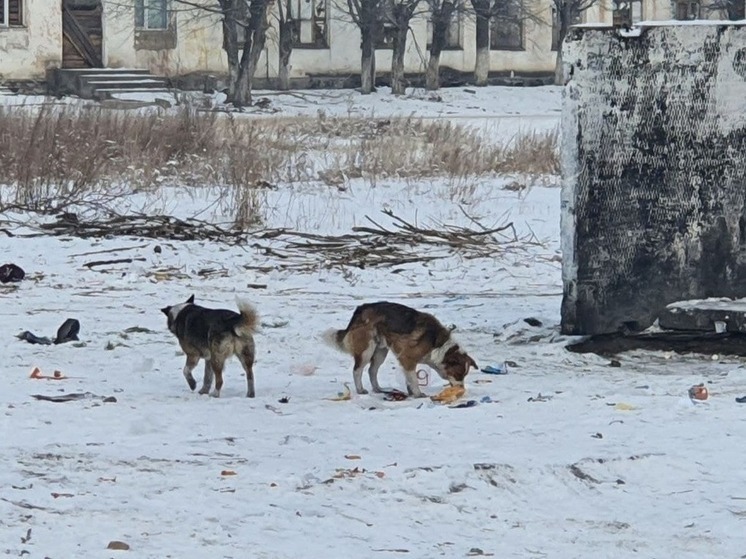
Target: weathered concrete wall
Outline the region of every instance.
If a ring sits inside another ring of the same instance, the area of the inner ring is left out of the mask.
[[[0,27],[0,81],[45,79],[46,68],[59,67],[62,59],[62,30],[61,1],[51,3],[46,0],[25,0],[24,5],[24,27]]]
[[[666,304],[682,299],[746,295],[746,26],[702,23],[643,27],[638,36],[626,37],[611,29],[576,28],[568,39],[564,58],[569,78],[564,97],[562,162],[563,172],[562,216],[563,279],[562,328],[565,333],[587,334],[648,327]]]

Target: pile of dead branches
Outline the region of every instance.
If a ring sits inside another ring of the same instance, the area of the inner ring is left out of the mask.
[[[488,228],[469,216],[478,229],[445,224],[426,227],[409,222],[389,211],[383,211],[393,223],[387,228],[367,216],[370,226],[353,227],[351,233],[339,235],[326,235],[283,229],[268,229],[252,232],[246,232],[195,219],[180,219],[170,216],[118,215],[86,221],[73,214],[61,214],[56,221],[27,226],[36,228],[39,232],[19,234],[18,236],[35,237],[48,235],[87,238],[135,237],[179,241],[207,241],[235,245],[249,245],[272,260],[259,264],[247,264],[245,268],[260,271],[280,269],[306,270],[353,267],[357,268],[390,267],[442,259],[456,254],[465,259],[497,257],[510,251],[525,250],[528,246],[542,244],[532,235],[519,237],[512,222],[498,227]],[[16,236],[6,229],[6,234]]]
[[[38,229],[40,232],[17,235],[25,237],[54,236],[69,236],[83,238],[131,237],[181,241],[211,241],[229,244],[240,244],[245,242],[246,234],[242,231],[226,229],[214,224],[193,218],[183,219],[162,215],[117,215],[85,221],[73,213],[64,213],[57,216],[57,221],[32,225],[25,225]],[[16,236],[5,228],[4,232],[9,236]]]
[[[333,236],[277,229],[268,230],[255,235],[259,241],[251,245],[263,253],[277,258],[281,261],[278,266],[285,269],[295,269],[351,267],[361,268],[372,267],[391,267],[417,262],[425,262],[449,257],[454,254],[466,259],[489,257],[497,257],[509,251],[524,250],[530,245],[542,244],[533,236],[519,237],[512,222],[495,228],[486,228],[474,220],[479,226],[478,230],[440,223],[437,228],[419,226],[406,221],[389,211],[383,211],[394,223],[388,229],[366,216],[372,226],[353,227],[353,233]],[[262,266],[247,265],[247,269],[263,269]],[[272,241],[267,244],[260,241]]]

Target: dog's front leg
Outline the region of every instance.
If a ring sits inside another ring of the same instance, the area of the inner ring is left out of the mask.
[[[203,384],[200,390],[199,389],[199,394],[209,394],[213,381],[214,374],[209,360],[205,359],[204,369]]]
[[[187,355],[185,365],[183,369],[183,374],[189,386],[192,391],[196,388],[196,382],[192,374],[192,372],[197,365],[199,361],[199,356],[191,355]]]
[[[416,368],[411,368],[413,369],[405,370],[405,377],[407,386],[407,390],[409,395],[415,398],[424,398],[425,396],[421,391],[419,385],[417,377]]]

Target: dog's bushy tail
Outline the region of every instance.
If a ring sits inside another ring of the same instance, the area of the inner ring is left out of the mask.
[[[237,304],[241,318],[240,322],[234,327],[234,331],[238,337],[245,337],[253,335],[256,331],[259,320],[257,312],[253,305],[246,301],[237,298]]]
[[[344,353],[351,353],[345,342],[345,338],[348,330],[327,329],[322,335],[323,341],[328,345]]]

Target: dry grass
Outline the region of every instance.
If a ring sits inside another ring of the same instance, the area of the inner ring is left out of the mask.
[[[3,170],[2,183],[10,187],[10,195],[0,201],[0,208],[13,206],[40,211],[57,211],[66,205],[96,198],[104,202],[123,193],[169,185],[225,187],[239,226],[246,226],[260,218],[266,183],[320,181],[334,186],[361,176],[371,182],[394,177],[411,179],[440,177],[454,182],[471,177],[505,173],[550,174],[558,173],[557,132],[523,134],[504,143],[487,142],[470,128],[446,121],[410,119],[299,118],[253,119],[213,112],[198,112],[187,105],[173,111],[130,112],[91,107],[48,106],[33,109],[0,107],[0,166]]]

